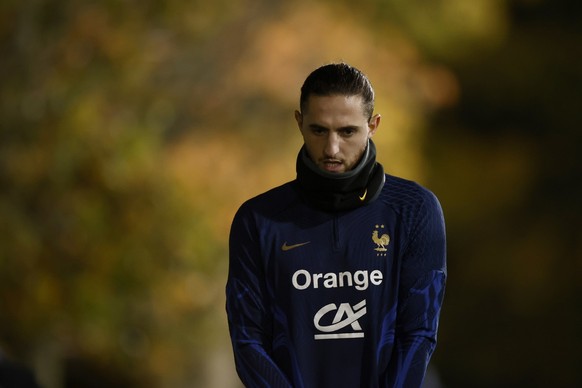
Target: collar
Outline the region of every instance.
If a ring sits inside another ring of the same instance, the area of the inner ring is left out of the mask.
[[[321,169],[310,159],[304,146],[300,149],[297,160],[297,181],[302,198],[310,205],[324,211],[339,211],[350,210],[374,201],[378,196],[384,183],[385,178],[383,166],[376,161],[376,150],[374,142],[370,139],[361,159],[353,169],[344,173],[330,173]]]

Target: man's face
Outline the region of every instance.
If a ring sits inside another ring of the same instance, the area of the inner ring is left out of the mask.
[[[349,171],[357,165],[367,145],[368,139],[375,133],[380,121],[380,115],[375,115],[369,121],[364,111],[362,96],[351,96],[339,95],[323,96],[311,95],[308,99],[303,112],[295,111],[295,117],[303,137],[308,154],[315,164],[324,171],[335,173],[341,173]]]

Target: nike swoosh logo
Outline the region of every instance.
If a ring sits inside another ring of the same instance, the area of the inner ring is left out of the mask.
[[[306,245],[310,243],[310,241],[306,242],[291,245],[287,245],[287,242],[284,243],[281,247],[282,251],[286,251],[290,250]]]
[[[364,201],[367,195],[367,189],[366,187],[365,191],[362,196],[359,196],[359,199],[362,201]]]

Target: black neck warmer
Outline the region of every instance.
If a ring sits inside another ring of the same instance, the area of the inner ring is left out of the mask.
[[[330,173],[321,169],[310,159],[304,146],[300,149],[297,161],[297,180],[302,198],[309,204],[324,211],[340,211],[353,209],[371,202],[377,198],[384,183],[385,177],[382,165],[376,161],[376,149],[374,144],[370,139],[368,145],[359,163],[350,171],[343,173]]]

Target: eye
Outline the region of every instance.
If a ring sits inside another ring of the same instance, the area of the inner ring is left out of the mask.
[[[354,128],[353,128],[347,127],[349,128],[343,128],[341,131],[342,136],[347,137],[349,137],[355,134],[358,131]]]
[[[328,131],[324,128],[320,127],[311,127],[311,131],[314,135],[319,136],[325,135],[327,132]]]

